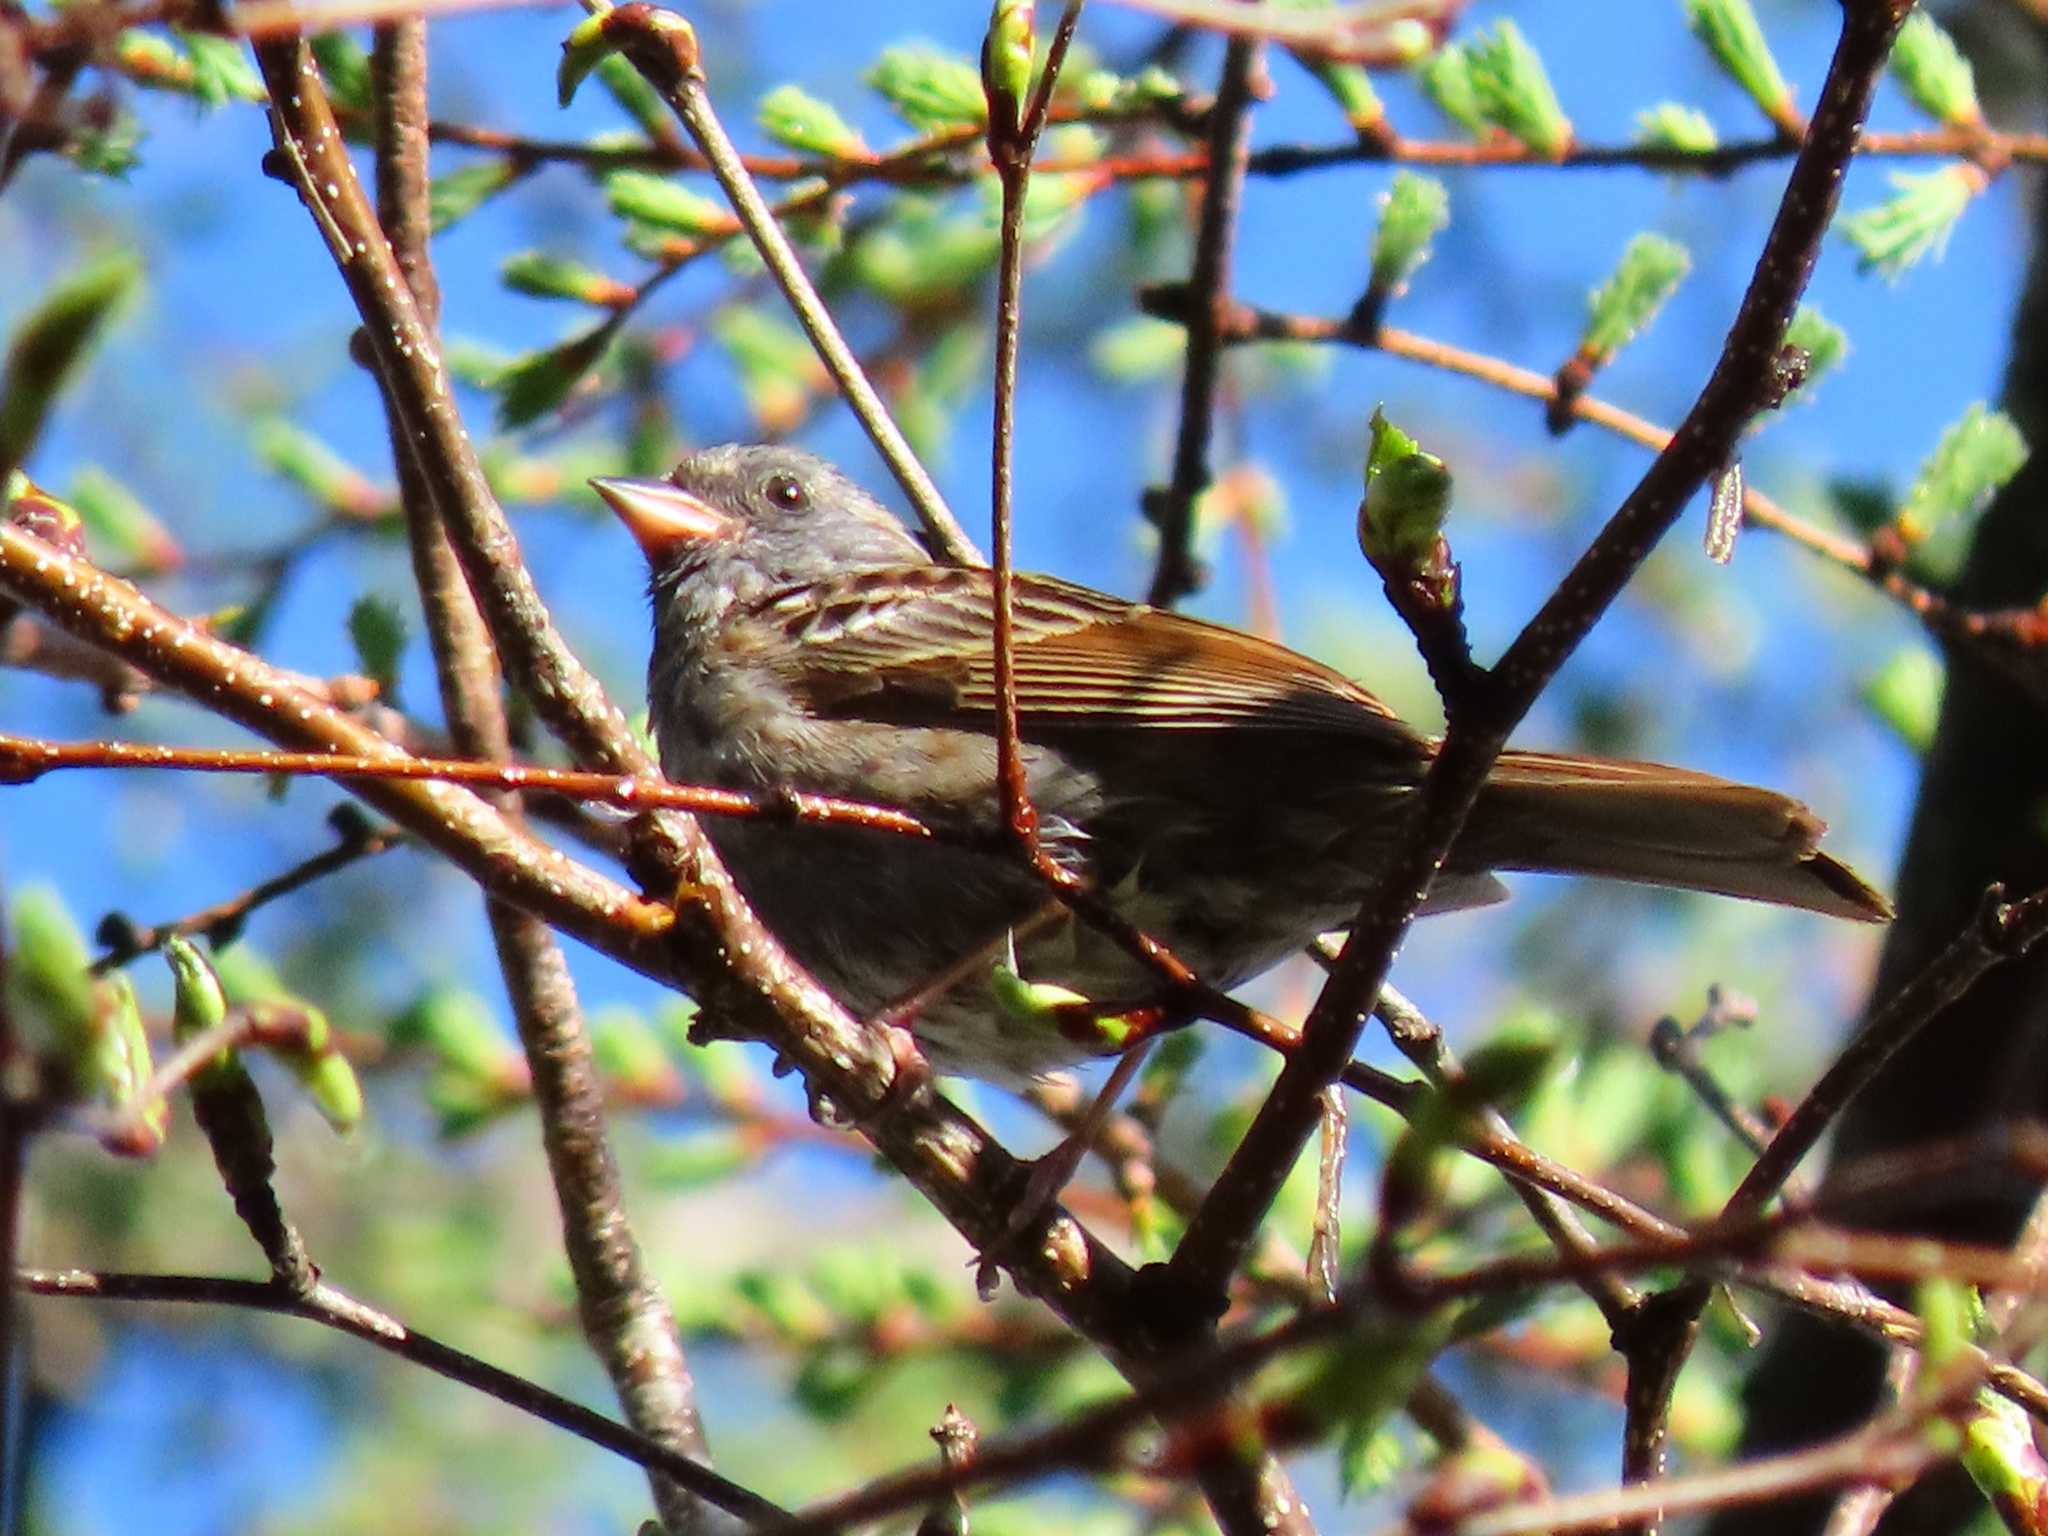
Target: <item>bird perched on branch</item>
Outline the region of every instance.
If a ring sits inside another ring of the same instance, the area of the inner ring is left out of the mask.
[[[937,564],[894,516],[828,463],[795,448],[728,445],[691,454],[664,480],[593,480],[648,557],[654,615],[648,703],[664,770],[673,780],[760,791],[805,790],[898,806],[949,832],[988,834],[984,847],[926,844],[878,831],[711,818],[708,831],[756,912],[798,960],[859,1014],[915,1002],[905,1016],[936,1067],[1013,1084],[1113,1047],[1006,1003],[997,968],[1014,942],[1016,973],[1112,1012],[1158,995],[1157,978],[1112,941],[1051,903],[1046,885],[999,843],[991,572]],[[1046,850],[1219,988],[1243,983],[1352,917],[1376,866],[1405,827],[1436,746],[1343,674],[1268,640],[1040,575],[1015,577],[1014,655],[1022,755]],[[1502,755],[1428,899],[1429,912],[1480,904],[1502,896],[1494,870],[1563,872],[1718,893],[1868,922],[1890,915],[1885,899],[1817,845],[1824,825],[1794,799],[1675,767],[1512,750]]]

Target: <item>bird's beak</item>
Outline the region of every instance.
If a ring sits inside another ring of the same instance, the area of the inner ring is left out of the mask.
[[[704,500],[664,480],[623,477],[594,477],[588,482],[619,517],[652,564],[659,564],[681,545],[718,539],[735,532],[735,520]]]

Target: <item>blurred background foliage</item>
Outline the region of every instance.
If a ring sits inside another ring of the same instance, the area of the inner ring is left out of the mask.
[[[94,557],[306,674],[373,678],[380,702],[430,730],[438,715],[372,382],[347,354],[354,315],[296,198],[258,170],[269,138],[241,49],[156,28],[128,35],[64,152],[28,154],[0,202],[0,320],[17,337],[54,291],[94,284],[111,323],[35,438],[25,468],[81,509]],[[639,558],[581,483],[589,473],[657,472],[689,444],[789,436],[890,487],[706,179],[659,171],[675,132],[615,61],[562,112],[551,83],[567,11],[452,16],[434,27],[434,116],[473,129],[436,146],[436,256],[465,409],[556,619],[621,700],[639,701],[646,640]],[[916,1459],[948,1401],[989,1432],[1038,1420],[1111,1389],[1111,1370],[1028,1302],[978,1303],[961,1241],[850,1139],[819,1128],[758,1051],[685,1048],[686,1006],[580,952],[572,955],[614,1091],[629,1210],[687,1329],[720,1470],[788,1503]],[[476,1354],[598,1404],[607,1392],[583,1345],[480,904],[461,876],[398,845],[213,933],[230,996],[283,994],[321,1009],[368,1090],[364,1122],[338,1137],[272,1061],[254,1063],[279,1132],[280,1191],[329,1279]],[[31,1303],[28,1528],[35,1531],[624,1530],[645,1511],[639,1473],[492,1402],[307,1325],[224,1313]],[[1540,1149],[1679,1215],[1712,1210],[1745,1158],[1644,1045],[1654,1020],[1700,1016],[1716,982],[1756,1000],[1755,1022],[1704,1047],[1739,1097],[1799,1092],[1854,1014],[1877,942],[1867,931],[1730,903],[1523,878],[1509,907],[1431,920],[1409,941],[1396,978],[1465,1047],[1512,1034],[1554,1047],[1517,1124]],[[1362,677],[1410,719],[1433,719],[1430,684],[1353,543],[1366,420],[1378,403],[1456,472],[1451,532],[1481,657],[1503,645],[1643,468],[1645,453],[1584,426],[1554,440],[1538,404],[1378,353],[1283,343],[1232,352],[1199,546],[1209,577],[1193,611],[1272,632]],[[1673,760],[1797,792],[1832,821],[1834,846],[1884,884],[1942,679],[1939,657],[1911,620],[1851,575],[1760,529],[1712,565],[1695,517],[1665,546],[1538,709],[1521,740]],[[1117,175],[1118,157],[1173,158],[1217,73],[1217,43],[1105,5],[1089,10],[1058,126],[1033,185],[1019,428],[1019,563],[1124,592],[1143,591],[1155,541],[1139,503],[1171,459],[1180,332],[1139,312],[1136,288],[1186,276],[1191,208],[1184,180]],[[1938,580],[2013,447],[1978,418],[1942,459],[1944,431],[1994,395],[2024,248],[2015,181],[1940,161],[1860,162],[1809,299],[1848,339],[1844,359],[1757,433],[1748,479],[1815,523],[1865,531],[1909,509],[1930,531],[1915,560]],[[1531,165],[1435,169],[1447,220],[1388,323],[1550,373],[1582,346],[1613,355],[1592,388],[1669,426],[1702,381],[1779,195],[1784,158],[1719,174]],[[327,784],[69,773],[5,792],[0,827],[17,944],[56,944],[201,909],[336,844]],[[836,309],[971,529],[985,527],[993,226],[985,177],[949,175],[813,189],[790,223]],[[1769,136],[1771,85],[1702,49],[1678,1],[1580,0],[1568,7],[1474,2],[1459,20],[1466,56],[1371,78],[1401,135],[1450,143],[1506,131],[1541,149],[1558,125],[1513,77],[1490,115],[1470,94],[1532,49],[1580,143],[1702,145]],[[763,156],[888,156],[913,137],[974,141],[980,9],[918,0],[856,11],[821,0],[692,5],[721,112]],[[120,1162],[83,1136],[34,1144],[25,1263],[251,1274],[255,1260],[182,1105],[157,1156]],[[1444,1376],[1563,1488],[1612,1478],[1619,1372],[1596,1313],[1570,1295],[1449,1353]],[[1251,177],[1238,249],[1237,296],[1276,309],[1338,319],[1359,299],[1394,167],[1368,160]],[[1271,1074],[1255,1051],[1202,1031],[1171,1051],[1140,1096],[1171,1168],[1211,1175]],[[235,732],[178,701],[14,669],[0,674],[0,728],[25,734],[229,744]],[[1144,1484],[1058,1480],[975,1510],[978,1530],[1202,1529],[1200,1512]],[[1321,80],[1275,49],[1254,145],[1345,145],[1371,117],[1355,76]],[[1428,1443],[1398,1420],[1345,1453],[1303,1453],[1297,1472],[1312,1499],[1388,1497],[1416,1474]],[[1740,1329],[1717,1313],[1672,1421],[1684,1461],[1733,1444]],[[1488,1170],[1457,1164],[1432,1252],[1470,1253],[1533,1240],[1520,1209]],[[1756,10],[1793,102],[1809,107],[1834,33],[1834,5],[1761,0]],[[1176,1231],[1167,1202],[1090,1170],[1076,1208],[1142,1258]],[[1999,3],[1956,15],[1995,118],[2033,89]],[[1878,127],[1917,129],[1964,110],[1940,43],[1881,94]],[[1295,1295],[1315,1190],[1305,1175],[1276,1217],[1265,1306]],[[1361,1244],[1391,1120],[1362,1108],[1345,1207]],[[953,1088],[1026,1153],[1056,1134],[1034,1108],[964,1083]],[[1633,341],[1589,326],[1588,294],[1607,283],[1662,302]],[[333,34],[321,58],[340,101],[364,101],[360,37]],[[169,972],[147,954],[127,966],[153,1029],[166,1027]],[[1316,985],[1304,963],[1259,986],[1265,1005],[1298,1014]]]

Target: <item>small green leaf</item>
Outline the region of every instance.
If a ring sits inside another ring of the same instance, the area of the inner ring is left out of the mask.
[[[398,671],[407,636],[407,627],[401,610],[390,600],[373,595],[364,595],[354,604],[348,616],[348,631],[357,656],[360,670],[378,684],[381,696],[388,701],[396,697]]]
[[[1561,109],[1540,57],[1512,21],[1503,19],[1490,34],[1479,32],[1466,44],[1468,79],[1480,112],[1489,121],[1539,155],[1559,159],[1572,145],[1572,125]]]
[[[135,251],[115,250],[103,254],[55,284],[17,324],[7,344],[4,378],[0,378],[0,471],[20,466],[36,443],[55,400],[88,355],[102,332],[141,287],[142,269]]]
[[[526,426],[559,408],[606,355],[616,336],[620,317],[615,315],[587,332],[554,346],[514,360],[499,371],[490,385],[499,397],[497,420],[506,430]]]
[[[1924,754],[1931,746],[1936,730],[1945,682],[1945,667],[1940,654],[1923,644],[1902,645],[1863,685],[1860,695],[1865,706],[1915,753]]]
[[[1185,87],[1171,73],[1157,65],[1146,66],[1137,76],[1127,78],[1105,69],[1091,69],[1077,75],[1072,73],[1070,63],[1070,72],[1062,81],[1062,96],[1070,95],[1077,104],[1091,113],[1106,116],[1126,116],[1140,114],[1160,105],[1180,101],[1186,94]]]
[[[617,47],[616,35],[608,23],[608,9],[598,11],[579,21],[564,41],[557,71],[558,105],[567,108],[584,79],[602,62],[614,54]]]
[[[1613,274],[1589,296],[1589,320],[1581,342],[1582,352],[1604,361],[1635,337],[1651,320],[1689,270],[1690,256],[1684,247],[1664,237],[1646,233],[1632,238]]]
[[[888,48],[864,77],[867,83],[886,99],[902,118],[922,132],[981,125],[986,121],[987,103],[977,69],[964,59],[921,43]]]
[[[184,46],[192,64],[192,92],[206,107],[215,108],[236,100],[258,103],[267,101],[267,94],[243,46],[239,41],[206,33],[173,29]]]
[[[1386,419],[1383,410],[1376,409],[1370,422],[1371,444],[1365,469],[1365,495],[1359,507],[1358,536],[1362,548],[1376,568],[1388,563],[1404,565],[1427,559],[1434,553],[1450,504],[1453,477],[1442,459],[1421,449],[1416,441]]]
[[[991,121],[1002,123],[1013,132],[1021,121],[1031,84],[1035,43],[1034,20],[1035,0],[994,0],[981,54],[982,83]]]
[[[1180,366],[1185,353],[1185,329],[1177,324],[1140,315],[1115,323],[1096,334],[1088,352],[1093,367],[1107,378],[1120,384],[1134,384],[1164,378]]]
[[[175,985],[173,1027],[174,1039],[182,1043],[224,1023],[227,1010],[227,1000],[217,974],[195,944],[180,935],[172,935],[163,944],[163,953],[172,971]]]
[[[795,84],[787,84],[771,90],[759,103],[758,120],[764,133],[774,141],[794,150],[841,159],[857,160],[872,158],[872,153],[861,137],[830,105],[814,97]]]
[[[429,213],[433,231],[439,233],[472,214],[487,201],[513,184],[523,174],[511,158],[495,158],[476,162],[434,179],[429,186]]]
[[[393,1047],[424,1047],[441,1064],[472,1078],[496,1078],[517,1055],[482,999],[473,993],[439,986],[422,994],[414,1003],[390,1022],[387,1030]]]
[[[1675,102],[1662,102],[1638,114],[1635,123],[1634,142],[1642,147],[1690,155],[1708,155],[1718,148],[1718,136],[1710,120],[1698,109]]]
[[[1685,0],[1686,22],[1719,64],[1744,90],[1773,123],[1784,124],[1793,113],[1791,93],[1767,45],[1750,0]]]
[[[259,416],[251,425],[252,449],[260,461],[307,493],[318,505],[353,517],[380,511],[391,499],[369,477],[314,434],[279,415]]]
[[[84,465],[73,476],[68,499],[76,509],[93,542],[109,562],[122,564],[133,574],[161,574],[181,567],[184,553],[166,529],[127,487],[96,465]]]
[[[501,280],[513,291],[544,298],[564,298],[604,308],[618,308],[632,301],[636,291],[631,285],[615,280],[571,259],[531,250],[509,255],[500,266]]]
[[[1431,254],[1431,243],[1448,224],[1448,194],[1443,182],[1405,170],[1398,173],[1380,201],[1380,216],[1372,245],[1370,287],[1376,292],[1396,297],[1405,290],[1411,278]]]
[[[126,111],[116,110],[109,121],[102,125],[84,127],[75,136],[65,151],[80,169],[91,174],[122,180],[139,162],[139,146],[145,134],[140,120]]]
[[[750,1167],[758,1156],[756,1139],[736,1127],[698,1132],[680,1140],[666,1139],[642,1151],[638,1160],[641,1173],[659,1188],[670,1191],[687,1190],[719,1185]]]
[[[1923,6],[1913,9],[1896,37],[1889,63],[1892,72],[1913,102],[1937,121],[1950,126],[1965,127],[1981,124],[1982,116],[1971,67],[1950,36]]]
[[[1914,1289],[1914,1309],[1922,1325],[1920,1356],[1924,1369],[1931,1372],[1956,1359],[1968,1350],[1972,1342],[1973,1319],[1980,1312],[1972,1287],[1943,1276],[1920,1281]]]
[[[344,31],[328,31],[315,36],[310,45],[334,104],[345,110],[368,113],[372,104],[372,85],[369,59],[358,43]]]
[[[1931,252],[1938,255],[1961,214],[1985,184],[1984,172],[1972,164],[1957,163],[1929,173],[1893,172],[1888,179],[1897,192],[1891,200],[1841,219],[1837,228],[1860,252],[1860,268],[1894,279]]]
[[[300,1087],[333,1131],[344,1134],[355,1128],[363,1118],[365,1103],[360,1083],[350,1062],[337,1048],[302,1054],[288,1054],[284,1060]]]
[[[1973,1410],[1964,1420],[1959,1460],[1975,1484],[1998,1513],[2005,1530],[2022,1533],[2040,1530],[2042,1510],[2048,1509],[2048,1467],[2034,1441],[2031,1422],[2023,1409],[1987,1388],[1976,1393]]]
[[[11,1005],[34,1018],[52,1041],[71,1042],[70,1049],[83,1050],[92,1033],[95,1011],[89,968],[91,957],[80,931],[55,887],[40,883],[23,885],[12,900],[12,935],[6,981]]]
[[[1926,460],[1895,522],[1908,543],[1920,543],[1951,520],[1970,520],[1980,513],[1996,491],[2015,475],[2028,457],[2028,447],[2011,417],[1977,402],[1944,433],[1933,454]]]
[[[1462,44],[1448,43],[1421,63],[1416,77],[1423,90],[1439,111],[1477,138],[1484,138],[1490,126],[1474,86],[1469,52]]]
[[[617,214],[649,226],[693,236],[728,235],[738,228],[737,220],[720,203],[656,173],[620,169],[605,176],[604,187],[608,206]]]
[[[1796,399],[1810,399],[1820,380],[1839,365],[1848,352],[1846,333],[1811,306],[1801,304],[1789,325],[1785,338],[1786,344],[1802,349],[1808,357],[1805,376],[1797,387]]]
[[[659,141],[674,134],[673,117],[658,91],[624,56],[613,53],[600,58],[593,73],[617,106],[640,128],[644,141]]]
[[[135,1104],[153,1076],[153,1064],[147,1033],[131,980],[123,973],[114,972],[97,985],[99,1036],[97,1055],[98,1099],[110,1108],[119,1109]],[[102,1146],[121,1156],[151,1156],[162,1144],[168,1132],[169,1106],[161,1095],[152,1095],[131,1125],[101,1137]]]

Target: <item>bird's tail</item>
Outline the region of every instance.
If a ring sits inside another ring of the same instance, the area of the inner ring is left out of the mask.
[[[1889,902],[1848,867],[1817,847],[1825,826],[1806,806],[1784,795],[1690,771],[1654,764],[1510,751],[1503,754],[1452,857],[1453,866],[1571,873],[1734,896],[1873,923],[1891,917]]]

